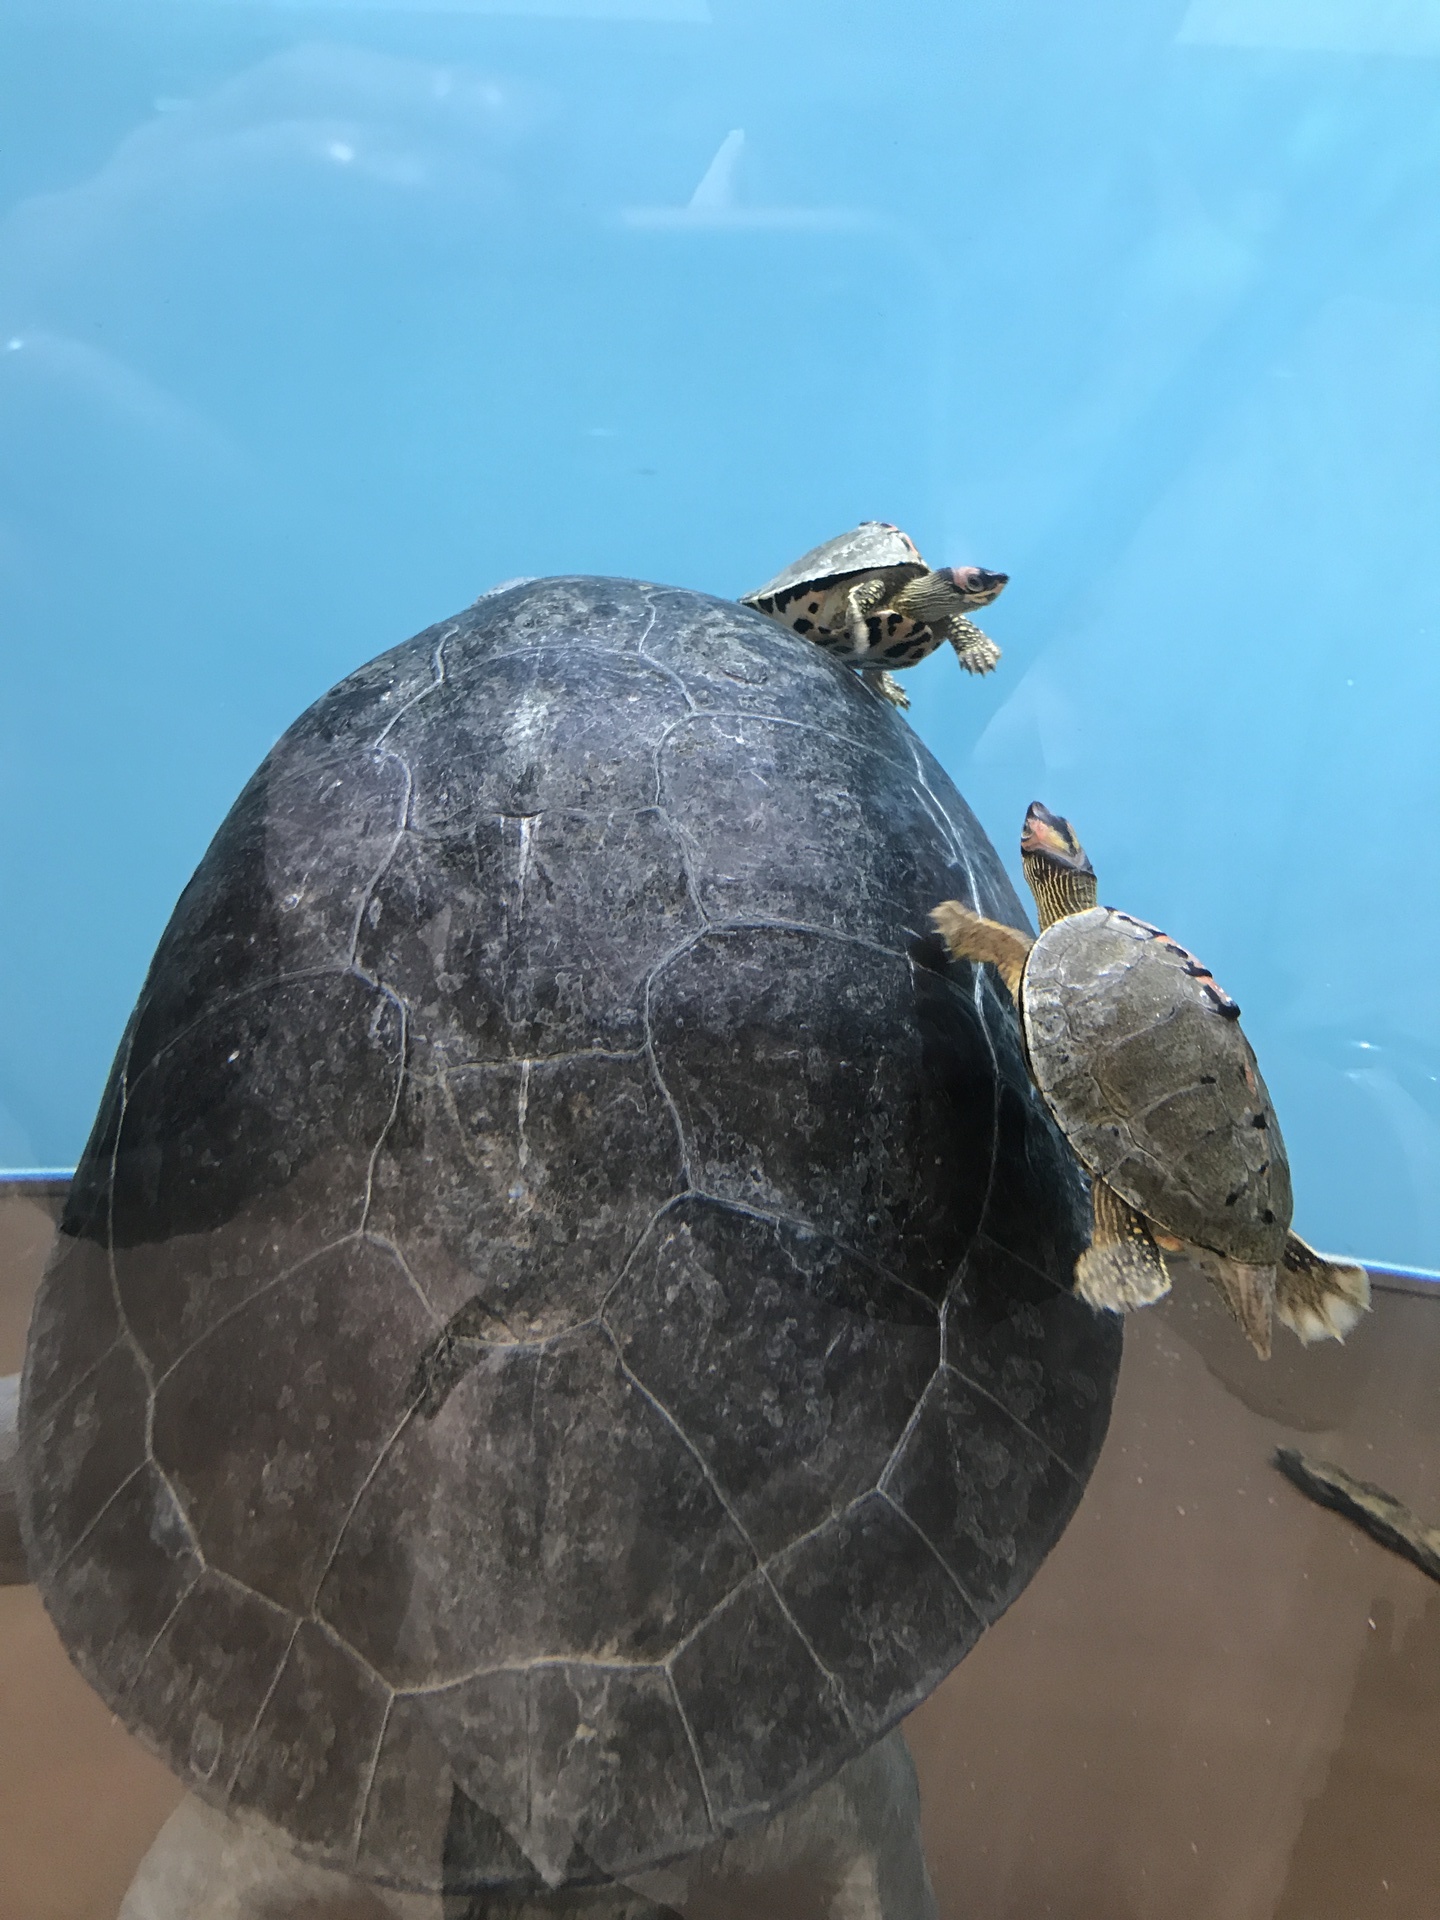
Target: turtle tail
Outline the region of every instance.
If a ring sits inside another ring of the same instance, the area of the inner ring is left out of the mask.
[[[1192,1243],[1185,1243],[1184,1251],[1213,1282],[1229,1310],[1247,1336],[1259,1357],[1269,1359],[1271,1351],[1272,1318],[1278,1290],[1277,1268],[1272,1265],[1250,1265]]]
[[[1275,1313],[1307,1345],[1322,1338],[1344,1339],[1371,1305],[1370,1282],[1364,1267],[1320,1254],[1292,1232],[1287,1235],[1277,1280]]]

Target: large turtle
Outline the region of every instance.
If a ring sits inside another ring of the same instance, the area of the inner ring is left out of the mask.
[[[1344,1337],[1370,1303],[1366,1269],[1319,1254],[1291,1231],[1292,1197],[1287,1157],[1273,1106],[1238,1017],[1240,1010],[1193,955],[1148,923],[1098,904],[1095,872],[1069,823],[1036,802],[1027,811],[1021,842],[1023,866],[1037,904],[1041,930],[1037,941],[954,900],[932,913],[954,958],[995,963],[1020,1012],[1027,1059],[1039,1090],[1091,1178],[1094,1226],[1075,1273],[1078,1292],[1095,1306],[1123,1311],[1151,1303],[1170,1290],[1165,1253],[1187,1257],[1208,1274],[1262,1357],[1270,1352],[1272,1310],[1304,1340]]]
[[[861,678],[891,704],[907,708],[909,699],[888,669],[912,666],[949,640],[965,670],[982,674],[994,669],[1001,651],[967,616],[997,598],[1009,576],[974,566],[929,570],[911,538],[893,524],[871,520],[812,549],[742,600],[859,669]]]
[[[839,664],[752,611],[689,592],[603,579],[517,584],[383,656],[322,697],[279,741],[224,821],[161,939],[78,1170],[33,1318],[20,1410],[22,1514],[30,1568],[72,1658],[114,1709],[198,1793],[154,1878],[180,1914],[197,1878],[260,1887],[247,1911],[279,1912],[276,1872],[355,1874],[420,1897],[501,1895],[594,1908],[588,1888],[745,1835],[830,1779],[914,1818],[897,1739],[873,1749],[1023,1587],[1073,1511],[1105,1432],[1119,1333],[1067,1290],[1085,1216],[1074,1162],[1031,1089],[1008,1012],[984,984],[954,979],[924,912],[957,889],[997,919],[1023,918],[989,844],[936,762]],[[868,1913],[919,1920],[923,1866],[902,1899],[875,1869]],[[881,1785],[852,1786],[876,1753]]]

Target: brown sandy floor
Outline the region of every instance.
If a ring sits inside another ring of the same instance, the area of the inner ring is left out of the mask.
[[[944,1920],[1430,1920],[1440,1917],[1440,1587],[1295,1491],[1268,1464],[1274,1445],[1288,1440],[1386,1486],[1431,1519],[1440,1520],[1440,1297],[1388,1290],[1347,1348],[1304,1351],[1283,1332],[1269,1367],[1257,1362],[1210,1295],[1197,1285],[1131,1323],[1111,1437],[1078,1517],[1030,1589],[907,1726],[923,1782],[927,1849]],[[0,1591],[0,1920],[113,1920],[133,1869],[178,1796],[169,1776],[124,1733],[69,1667],[31,1590]],[[0,1196],[0,1373],[18,1366],[29,1299],[51,1228],[50,1213],[30,1199]],[[746,1920],[800,1920],[794,1892]]]

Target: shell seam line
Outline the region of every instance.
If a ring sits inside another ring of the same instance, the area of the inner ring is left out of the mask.
[[[755,1561],[754,1573],[760,1577],[784,1618],[834,1692],[841,1711],[848,1725],[855,1731],[853,1716],[837,1677],[825,1664],[776,1587],[765,1562],[704,1458],[673,1414],[626,1362],[614,1332],[602,1318],[600,1324],[610,1340],[622,1372],[635,1388],[671,1428],[695,1462],[711,1491]],[[671,1651],[666,1660],[667,1667],[729,1597],[728,1593]]]
[[[163,1622],[150,1641],[135,1673],[119,1697],[128,1699],[138,1686],[149,1664],[151,1658],[207,1569],[202,1563],[167,1613]]]
[[[638,1674],[664,1674],[664,1660],[628,1660],[574,1654],[537,1656],[532,1658],[497,1662],[465,1670],[440,1682],[393,1687],[397,1699],[418,1701],[432,1698],[479,1680],[507,1674],[528,1675],[537,1671],[559,1670],[574,1667],[622,1676]]]
[[[387,1700],[359,1799],[353,1827],[353,1835],[349,1849],[349,1858],[352,1863],[358,1862],[360,1846],[378,1771],[381,1753],[393,1710],[396,1696],[393,1690]]]
[[[147,1457],[130,1470],[109,1494],[53,1567],[52,1578],[65,1568],[109,1510],[126,1490],[153,1462]]]
[[[373,1202],[375,1172],[381,1152],[397,1118],[407,1072],[409,1041],[409,1009],[406,1002],[384,984],[379,989],[398,1011],[400,1029],[397,1040],[397,1060],[395,1084],[390,1108],[368,1160],[364,1195],[358,1233],[365,1235]]]
[[[368,1228],[356,1230],[365,1243],[376,1247],[392,1258],[427,1314],[438,1329],[442,1329],[445,1323],[416,1278],[407,1259],[399,1246],[388,1235],[376,1232]]]
[[[946,1360],[943,1366],[967,1387],[992,1405],[1022,1432],[1072,1479],[1077,1481],[1083,1488],[1085,1484],[1056,1449],[991,1391],[955,1362]]]
[[[247,1758],[260,1724],[268,1708],[292,1655],[302,1624],[301,1617],[295,1617],[293,1628],[238,1752],[226,1783],[225,1798],[228,1803]]]
[[[942,1336],[940,1359],[913,1407],[902,1431],[891,1450],[876,1481],[875,1491],[886,1495],[886,1483],[896,1468],[919,1422],[926,1401],[945,1368],[944,1345]]]
[[[696,704],[682,676],[674,669],[650,655],[645,648],[658,619],[659,608],[651,596],[649,587],[642,587],[649,610],[649,616],[644,629],[635,644],[635,653],[637,657],[666,678],[676,687],[692,712],[696,710]]]
[[[966,1606],[979,1622],[983,1632],[989,1624],[985,1615],[923,1529],[886,1491],[880,1490],[880,1497],[914,1534],[931,1554]]]
[[[382,1444],[351,1500],[323,1566],[315,1582],[308,1601],[309,1610],[319,1624],[323,1624],[317,1611],[319,1597],[339,1555],[346,1533],[365,1494],[419,1407],[421,1396],[416,1395],[388,1437]]]
[[[106,1254],[113,1301],[121,1332],[129,1346],[145,1385],[145,1407],[143,1424],[144,1462],[117,1488],[72,1546],[60,1564],[67,1562],[127,1483],[148,1464],[168,1493],[180,1525],[203,1568],[206,1561],[196,1534],[175,1487],[154,1453],[153,1435],[156,1384],[153,1366],[133,1329],[121,1295],[115,1258],[114,1204],[119,1155],[129,1103],[129,1071],[136,1029],[132,1027],[125,1042],[125,1057],[120,1079],[120,1106],[111,1153],[106,1202]]]
[[[394,751],[386,744],[390,733],[411,710],[446,683],[444,649],[447,641],[460,631],[458,625],[452,624],[439,638],[432,653],[432,680],[397,709],[372,743],[369,750],[375,761],[392,760],[401,768],[403,780],[398,819],[389,847],[362,892],[353,917],[347,960],[352,970],[359,971],[358,953],[364,920],[377,888],[389,869],[411,824],[415,785],[413,771],[405,756]]]
[[[180,1351],[155,1379],[154,1392],[158,1392],[181,1365],[218,1332],[259,1300],[284,1285],[313,1262],[352,1243],[359,1238],[361,1230],[357,1227],[294,1261],[281,1272],[229,1307]]]
[[[174,1049],[193,1033],[221,1014],[259,994],[311,980],[357,978],[372,987],[374,983],[343,958],[329,965],[298,969],[273,975],[225,995],[207,1004],[204,1012],[195,1016],[168,1037],[135,1073],[134,1080],[137,1084]]]
[[[712,1799],[696,1736],[679,1694],[678,1688],[671,1668],[667,1665],[662,1668],[671,1699],[688,1743],[700,1788],[708,1826],[712,1834],[718,1835],[720,1830],[716,1821]]]

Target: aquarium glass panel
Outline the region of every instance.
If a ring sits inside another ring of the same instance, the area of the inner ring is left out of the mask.
[[[1440,1268],[1440,1027],[1428,961],[1440,932],[1435,843],[1440,582],[1431,554],[1440,510],[1440,3],[1429,0],[956,0],[416,0],[410,5],[237,0],[8,0],[0,17],[0,597],[5,665],[0,1166],[62,1169],[76,1162],[143,971],[179,892],[243,782],[289,721],[343,674],[508,577],[619,573],[738,597],[817,542],[871,517],[902,525],[933,566],[976,563],[1012,576],[984,623],[1004,652],[992,676],[966,676],[946,648],[907,674],[913,724],[977,812],[1019,882],[1018,825],[1036,797],[1077,823],[1109,901],[1173,932],[1239,1001],[1288,1136],[1301,1230],[1316,1244],[1409,1268]]]

